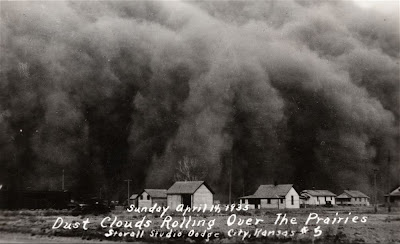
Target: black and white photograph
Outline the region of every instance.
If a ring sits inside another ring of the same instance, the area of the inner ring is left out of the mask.
[[[0,243],[273,243],[400,243],[400,0],[50,0],[0,0]]]

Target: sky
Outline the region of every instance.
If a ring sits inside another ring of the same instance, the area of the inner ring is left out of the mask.
[[[382,12],[383,13],[395,15],[399,13],[399,5],[400,1],[398,0],[351,0],[353,1],[360,6],[367,9],[375,9]]]

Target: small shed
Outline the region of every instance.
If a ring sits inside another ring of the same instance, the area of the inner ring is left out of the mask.
[[[365,194],[357,190],[345,190],[343,193],[336,197],[336,201],[337,205],[353,205],[364,206],[368,206],[370,205],[369,201],[369,197]]]
[[[305,205],[314,205],[314,206],[330,204],[333,205],[337,204],[335,202],[336,194],[333,193],[327,190],[303,190],[300,195],[302,196],[302,203]]]
[[[263,208],[274,208],[278,209],[293,208],[299,208],[300,206],[299,196],[295,189],[294,189],[292,184],[276,184],[272,185],[260,185],[256,192],[252,195],[246,196],[240,198],[240,204],[248,204],[250,208],[258,209]]]
[[[172,209],[176,209],[178,205],[182,204],[186,207],[210,207],[213,203],[213,196],[214,192],[206,182],[202,181],[177,181],[168,189],[167,194],[167,199],[168,204]]]
[[[138,206],[138,194],[132,194],[130,198],[129,199],[129,204],[135,204],[133,205]]]
[[[138,193],[137,202],[137,206],[140,207],[151,207],[156,203],[160,206],[166,206],[167,204],[167,193],[166,195],[167,190],[165,189],[144,189],[139,195]]]
[[[398,186],[389,193],[390,194],[385,195],[385,202],[389,202],[392,206],[400,206],[400,186]]]

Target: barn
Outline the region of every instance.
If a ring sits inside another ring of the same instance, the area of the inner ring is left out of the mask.
[[[165,189],[144,189],[137,197],[137,203],[138,207],[151,207],[155,204],[157,203],[157,205],[162,206],[166,206],[167,204],[167,193],[166,195],[167,190]]]
[[[214,191],[203,181],[177,181],[168,189],[167,194],[167,198],[168,206],[174,209],[181,204],[188,207],[210,207],[213,203],[213,197]]]
[[[273,185],[260,185],[256,192],[252,195],[239,198],[241,204],[247,204],[250,208],[257,209],[264,208],[262,209],[273,208],[277,209],[296,208],[300,208],[299,196],[295,189],[294,189],[292,184],[275,184]]]
[[[338,205],[354,205],[365,206],[369,206],[369,197],[363,193],[357,190],[345,190],[343,193],[338,196],[337,195],[336,201]]]
[[[311,205],[315,206],[328,205],[335,205],[335,202],[336,194],[333,193],[327,190],[303,190],[300,195],[301,195],[303,200],[302,203],[304,205]]]

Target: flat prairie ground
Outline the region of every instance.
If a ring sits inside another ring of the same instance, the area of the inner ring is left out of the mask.
[[[164,237],[171,230],[166,228],[166,224],[161,228],[166,216],[160,217],[160,213],[129,213],[124,210],[114,210],[110,213],[101,215],[72,216],[70,211],[64,210],[18,210],[12,211],[6,210],[0,211],[0,243],[34,243],[59,242],[63,243],[92,242],[133,242],[140,243],[153,242],[174,243],[179,242],[244,243],[279,243],[297,243],[301,242],[306,243],[314,242],[327,243],[400,243],[400,209],[393,208],[390,213],[384,208],[379,208],[376,214],[371,207],[336,207],[332,208],[313,208],[290,210],[253,210],[237,212],[205,213],[191,213],[183,218],[182,213],[172,212],[166,214],[171,217],[170,226],[174,231],[169,234],[176,235],[169,238]],[[139,237],[140,231],[134,225],[144,219],[152,221],[148,228],[142,225],[144,233]],[[127,226],[110,226],[115,217],[125,225],[125,221],[132,223],[133,227]],[[288,221],[283,221],[281,225],[275,223],[278,214],[286,214]],[[63,224],[57,229],[52,228],[59,216],[63,219]],[[318,223],[316,218],[312,219],[306,227],[305,223],[309,216],[321,218]],[[110,230],[117,231],[116,236],[105,237]],[[90,223],[86,225],[87,230],[83,230],[83,221],[89,219]],[[103,223],[106,227],[99,225],[105,217],[109,217]],[[66,223],[71,225],[71,229],[64,229]],[[291,218],[295,218],[295,223],[290,223]],[[337,223],[339,217],[343,218],[340,223]],[[178,226],[172,227],[174,220]],[[262,220],[255,225],[256,219]],[[357,216],[355,223],[351,220]],[[343,221],[348,217],[348,222]],[[365,222],[360,221],[364,217]],[[74,228],[78,224],[78,228]]]

